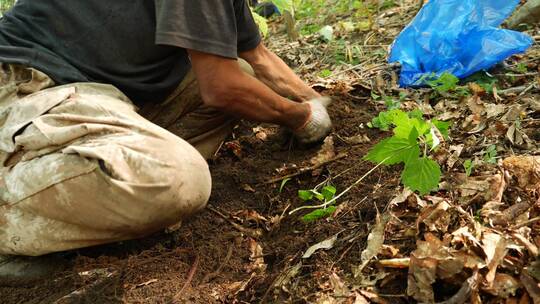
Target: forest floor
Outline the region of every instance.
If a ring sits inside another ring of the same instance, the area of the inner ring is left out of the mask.
[[[271,22],[267,44],[316,88],[335,100],[330,109],[335,128],[322,146],[298,147],[286,133],[273,126],[242,122],[211,163],[214,190],[206,210],[174,229],[142,239],[75,251],[67,255],[72,263],[69,268],[34,286],[22,288],[0,288],[1,303],[414,303],[418,302],[475,303],[540,303],[540,262],[535,261],[540,245],[540,162],[538,148],[540,117],[539,47],[537,43],[524,55],[515,56],[481,76],[444,92],[433,89],[400,89],[397,84],[397,70],[386,62],[386,52],[393,40],[416,13],[416,6],[406,2],[374,13],[372,25],[363,30],[349,29],[350,13],[331,14],[302,20],[300,25],[329,24],[334,26],[335,42],[324,42],[316,31],[290,43],[280,20]],[[390,132],[368,127],[373,118],[386,109],[388,101],[399,102],[403,110],[421,109],[426,117],[453,121],[449,138],[442,142],[434,157],[442,167],[443,178],[438,191],[426,196],[420,196],[405,189],[400,183],[401,166],[377,167],[361,158],[381,139],[391,136]],[[370,172],[335,203],[336,211],[329,217],[306,223],[300,219],[306,209],[290,215],[292,209],[316,203],[301,201],[297,192],[333,184],[338,194]],[[537,39],[539,32],[532,28],[528,33]]]

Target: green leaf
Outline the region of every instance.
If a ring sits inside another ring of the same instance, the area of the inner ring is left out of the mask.
[[[423,119],[424,114],[421,110],[417,109],[416,109],[412,111],[408,114],[410,118]]]
[[[433,89],[440,93],[446,93],[444,92],[454,91],[457,87],[458,82],[459,84],[459,80],[457,77],[450,73],[446,72],[444,72],[436,79],[432,80],[428,80],[426,83]]]
[[[268,24],[266,18],[263,17],[256,13],[257,12],[252,11],[253,18],[258,27],[263,37],[265,37],[267,36],[269,31]]]
[[[430,132],[430,128],[429,124],[422,119],[413,118],[409,118],[406,114],[405,118],[401,115],[394,117],[393,122],[396,126],[394,130],[394,136],[401,138],[409,138],[413,129],[416,129],[418,136],[426,134]]]
[[[416,140],[412,141],[407,138],[399,138],[394,136],[390,138],[383,140],[373,147],[363,159],[376,163],[382,163],[386,165],[391,165],[403,162],[408,163],[412,159],[418,158],[420,153],[420,149]]]
[[[385,104],[388,110],[390,110],[399,109],[401,106],[401,101],[393,99],[393,98],[389,96],[385,96]]]
[[[294,12],[294,9],[293,0],[273,0],[272,3],[277,7],[280,12],[288,11],[292,13]]]
[[[332,71],[328,70],[329,69],[326,69],[322,70],[319,74],[319,76],[323,78],[327,78],[331,76],[332,75]]]
[[[474,168],[474,164],[471,159],[467,159],[463,164],[466,174],[467,178],[468,177],[471,175]]]
[[[284,187],[291,179],[292,178],[287,178],[285,179],[281,182],[281,184],[279,189],[279,193],[281,193]]]
[[[298,197],[304,201],[308,201],[312,199],[313,199],[314,195],[312,190],[299,190],[298,193]]]
[[[441,177],[441,170],[438,163],[426,157],[423,157],[412,160],[406,164],[405,168],[401,176],[402,183],[414,191],[418,191],[421,195],[425,195],[438,187]]]
[[[334,186],[328,185],[322,189],[321,193],[323,196],[325,201],[329,201],[334,198],[335,195],[337,190]]]
[[[433,121],[432,119],[432,124],[436,127],[443,136],[446,141],[449,137],[449,129],[452,123],[451,121],[441,121],[434,119]]]
[[[487,163],[492,164],[496,164],[497,162],[497,152],[496,145],[490,145],[486,150],[484,154],[484,161]]]
[[[384,131],[388,131],[390,128],[392,124],[392,118],[388,112],[380,112],[376,118],[375,116],[372,120],[371,125],[372,128],[377,128]]]
[[[325,209],[318,209],[311,212],[301,217],[302,221],[307,223],[315,221],[320,219],[325,218],[331,215],[335,212],[337,208],[335,206],[331,206]]]

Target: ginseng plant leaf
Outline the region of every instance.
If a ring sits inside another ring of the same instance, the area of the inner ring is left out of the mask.
[[[405,138],[391,137],[380,142],[372,148],[364,158],[364,160],[370,161],[378,164],[381,163],[387,165],[397,164],[403,162],[407,163],[411,160],[419,157],[420,149],[415,139],[409,138]]]
[[[426,157],[422,157],[411,161],[407,163],[401,177],[402,183],[414,191],[418,191],[422,195],[428,194],[428,193],[437,188],[441,179],[441,170],[438,163]]]

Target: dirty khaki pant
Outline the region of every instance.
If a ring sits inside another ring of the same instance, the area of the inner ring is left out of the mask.
[[[94,83],[76,83],[57,87],[48,76],[36,70],[15,65],[4,65],[0,69],[0,254],[35,256],[55,252],[141,237],[170,226],[205,207],[211,191],[211,178],[205,158],[211,157],[231,130],[234,119],[202,105],[194,75],[190,73],[174,93],[163,103],[137,110],[127,97],[113,86]]]

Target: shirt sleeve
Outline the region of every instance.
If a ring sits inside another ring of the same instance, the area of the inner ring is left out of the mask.
[[[258,28],[254,21],[246,0],[155,0],[156,6],[156,44],[174,46],[231,58],[238,58],[238,52],[246,51],[254,48],[260,43],[261,39]]]

